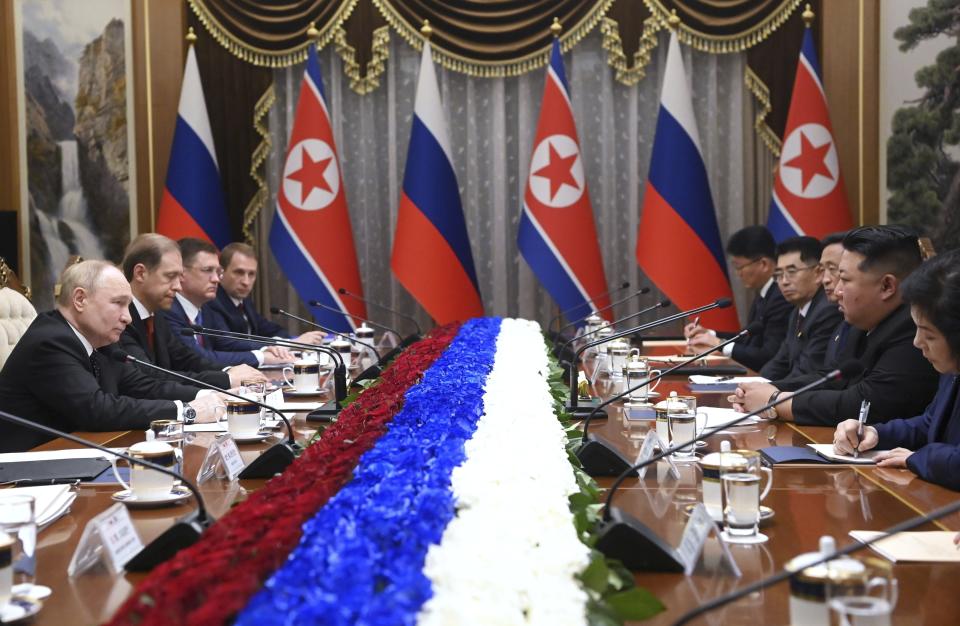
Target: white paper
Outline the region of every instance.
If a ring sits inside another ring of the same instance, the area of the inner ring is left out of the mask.
[[[902,562],[921,563],[960,563],[960,552],[952,541],[957,534],[952,531],[915,531],[895,534],[868,546],[872,549],[894,563]],[[853,530],[848,533],[853,538],[862,543],[872,540],[885,534],[879,531]]]
[[[876,464],[875,456],[883,452],[887,452],[884,450],[872,450],[859,453],[858,459],[852,456],[835,454],[833,444],[806,444],[820,455],[832,461],[840,463],[857,464]]]
[[[697,412],[706,414],[707,420],[705,428],[712,428],[724,427],[731,422],[737,419],[742,418],[745,414],[728,407],[698,407]],[[761,420],[755,416],[746,419],[737,426],[745,426],[755,424]]]
[[[7,463],[31,461],[39,461],[63,459],[100,458],[110,459],[111,455],[99,450],[90,448],[80,448],[78,449],[72,449],[28,452],[6,453],[0,454],[0,463]],[[123,452],[126,448],[108,448],[114,451]]]
[[[758,376],[742,376],[734,377],[718,376],[696,375],[690,375],[689,382],[696,385],[723,385],[725,386],[734,385],[734,386],[746,383],[770,383],[768,379]]]
[[[28,495],[34,497],[35,503],[35,519],[38,527],[43,528],[65,514],[76,497],[69,484],[62,484],[58,485],[51,485],[22,487],[4,490],[3,495]]]

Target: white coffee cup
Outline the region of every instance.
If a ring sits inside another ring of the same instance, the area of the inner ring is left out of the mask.
[[[228,432],[235,436],[249,436],[259,434],[261,425],[261,411],[260,407],[250,402],[230,399],[225,401],[225,416],[227,423],[227,428]]]
[[[138,498],[150,499],[170,494],[175,482],[174,477],[138,464],[132,464],[130,471],[130,483],[126,482],[122,479],[118,470],[118,463],[127,461],[115,456],[112,462],[112,469],[119,483],[129,490]],[[127,453],[131,457],[175,470],[181,460],[181,452],[166,442],[154,440],[136,443],[128,448]]]
[[[303,360],[299,360],[291,366],[284,367],[282,373],[285,382],[289,385],[293,386],[296,391],[302,393],[319,392],[320,377],[319,376],[321,366],[318,362]]]

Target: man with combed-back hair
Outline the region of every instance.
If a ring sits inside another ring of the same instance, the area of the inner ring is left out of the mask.
[[[214,394],[197,399],[198,388],[146,377],[132,365],[112,359],[110,354],[129,321],[130,286],[118,268],[106,261],[88,260],[66,268],[60,280],[62,287],[54,310],[39,314],[14,349],[0,374],[0,410],[66,431],[109,431],[147,428],[153,419],[177,419],[187,406],[199,421],[212,421],[221,402]],[[42,434],[0,422],[0,451],[26,451],[50,439]]]

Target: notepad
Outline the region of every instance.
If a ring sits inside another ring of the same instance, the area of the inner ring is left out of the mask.
[[[842,455],[835,453],[833,444],[806,444],[811,448],[819,455],[828,460],[835,463],[850,464],[875,464],[877,455],[886,451],[882,450],[872,450],[864,452],[860,452],[858,457],[854,457],[850,455]]]
[[[770,465],[797,463],[826,464],[872,464],[876,462],[874,456],[883,451],[872,451],[861,453],[858,459],[851,456],[840,455],[833,453],[833,444],[808,444],[804,446],[774,446],[761,449],[760,452]]]
[[[924,531],[922,532],[905,532],[892,535],[868,546],[873,550],[894,563],[960,563],[960,551],[953,542],[956,533],[952,531]],[[855,530],[849,532],[849,536],[862,543],[885,534],[877,531]]]
[[[723,407],[698,407],[698,413],[704,413],[708,416],[705,428],[712,428],[725,427],[735,420],[743,418],[745,414],[737,411],[731,408]],[[755,424],[761,421],[755,416],[745,419],[736,426],[747,426]]]

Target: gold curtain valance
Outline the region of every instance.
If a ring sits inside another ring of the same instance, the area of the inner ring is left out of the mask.
[[[564,50],[569,50],[604,20],[604,38],[611,55],[610,61],[623,77],[642,75],[642,68],[626,63],[627,56],[639,52],[638,62],[649,53],[651,40],[656,31],[665,28],[671,12],[676,11],[680,24],[678,32],[682,42],[701,50],[716,53],[743,51],[764,40],[789,17],[802,0],[443,0],[289,0],[271,3],[242,0],[188,0],[190,7],[212,37],[235,56],[256,66],[285,67],[304,60],[308,43],[305,32],[312,21],[320,33],[319,46],[334,42],[368,55],[373,41],[373,32],[385,23],[418,50],[423,42],[419,30],[424,20],[429,20],[434,32],[431,39],[436,61],[449,69],[479,76],[513,76],[540,68],[547,62],[551,40],[550,25],[556,17],[563,26],[561,40]],[[356,8],[362,18],[350,20]]]

